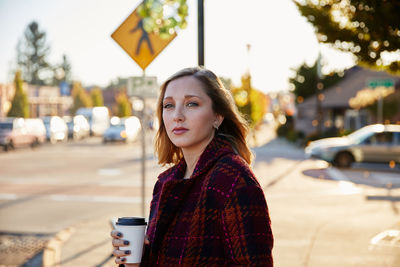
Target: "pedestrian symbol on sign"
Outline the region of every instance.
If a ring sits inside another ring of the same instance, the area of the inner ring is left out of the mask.
[[[143,23],[143,19],[137,12],[136,8],[114,32],[111,36],[124,50],[140,67],[144,70],[172,40],[176,37],[176,33],[172,34],[167,39],[162,38],[157,34],[153,32],[146,32]]]
[[[139,41],[136,47],[136,55],[139,55],[140,48],[142,44],[143,41],[146,41],[150,50],[151,54],[155,54],[154,53],[150,39],[148,34],[145,30],[143,26],[143,19],[140,19],[135,28],[134,28],[129,32],[133,33],[137,31],[138,30],[140,30],[142,35],[141,36]]]

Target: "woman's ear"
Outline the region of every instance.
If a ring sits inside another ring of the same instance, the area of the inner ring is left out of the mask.
[[[224,119],[225,118],[221,115],[220,114],[216,114],[215,123],[214,121],[215,125],[215,127],[216,125],[218,129],[219,127],[222,123]]]

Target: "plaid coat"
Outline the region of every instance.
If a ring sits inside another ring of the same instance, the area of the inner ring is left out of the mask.
[[[246,162],[232,150],[231,145],[222,137],[216,136],[205,149],[200,158],[190,179],[183,179],[186,167],[184,160],[160,174],[154,188],[147,231],[151,245],[145,245],[141,266],[273,266],[272,254],[273,238],[268,210],[262,189]]]

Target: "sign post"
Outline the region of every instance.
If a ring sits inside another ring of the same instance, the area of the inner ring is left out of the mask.
[[[137,7],[122,23],[112,34],[111,36],[122,48],[140,67],[143,71],[143,81],[146,81],[145,70],[147,67],[159,54],[176,36],[176,32],[165,39],[160,37],[158,34],[145,32],[143,18],[139,16]],[[140,116],[142,129],[142,168],[142,216],[145,217],[145,176],[146,160],[145,129],[147,125],[145,116],[146,108],[146,97],[144,93],[142,96],[135,95],[138,97],[143,101],[143,109]],[[134,96],[134,95],[130,95],[128,90],[128,96]]]
[[[394,86],[394,82],[393,79],[387,78],[389,79],[384,79],[379,78],[375,79],[369,79],[367,83],[367,86],[374,89],[380,87],[382,87],[389,88]],[[377,122],[379,123],[383,123],[383,97],[381,96],[380,95],[378,101],[377,106]]]

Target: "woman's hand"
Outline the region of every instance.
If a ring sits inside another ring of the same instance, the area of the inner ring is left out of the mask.
[[[131,254],[131,251],[127,250],[119,250],[119,247],[129,246],[129,241],[121,239],[123,238],[123,234],[117,230],[113,230],[111,233],[112,238],[113,236],[112,243],[112,244],[114,248],[113,254],[116,258],[115,263],[119,264],[123,264],[127,267],[137,267],[140,265],[139,263],[135,264],[128,264],[124,263],[125,259],[121,257],[127,256]],[[145,236],[144,240],[144,244],[149,245],[150,243],[147,236]]]

